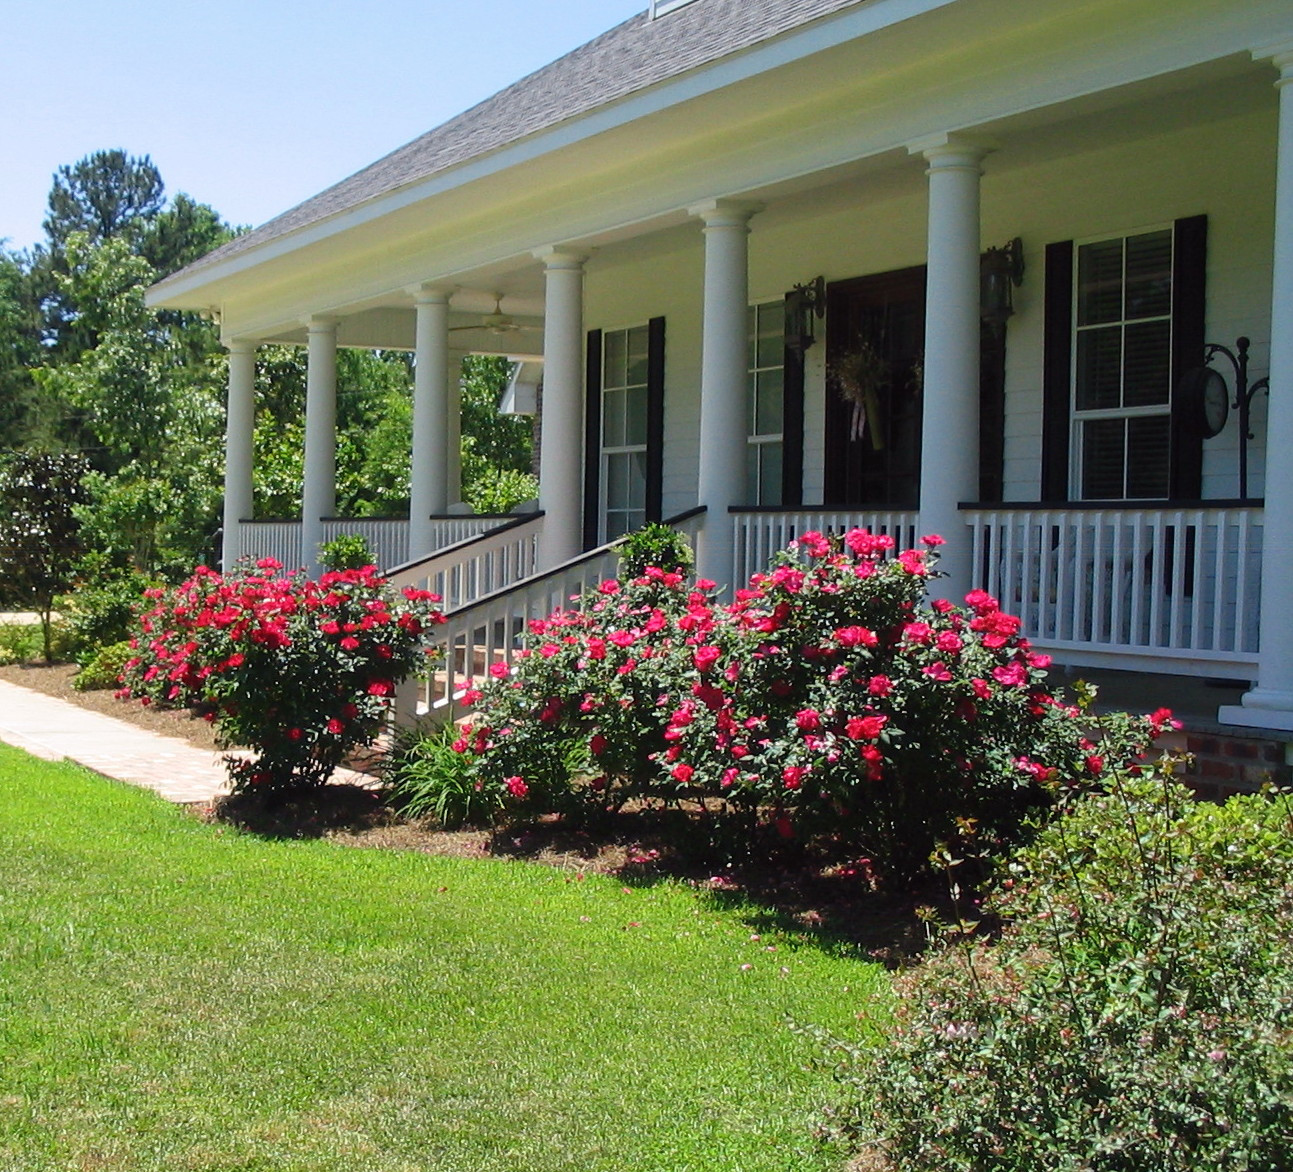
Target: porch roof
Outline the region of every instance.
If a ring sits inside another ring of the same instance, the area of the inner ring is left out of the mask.
[[[202,270],[389,193],[606,106],[635,93],[764,42],[865,0],[699,0],[655,19],[644,11],[304,202],[212,252],[159,284],[160,288],[187,279]]]

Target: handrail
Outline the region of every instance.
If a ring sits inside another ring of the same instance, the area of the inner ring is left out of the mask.
[[[1091,500],[1060,502],[960,502],[957,508],[962,511],[999,512],[1111,512],[1164,511],[1212,509],[1264,508],[1265,499],[1251,497],[1246,499],[1176,500],[1161,499],[1153,500]]]
[[[452,558],[465,552],[470,546],[500,537],[529,523],[541,520],[545,515],[542,510],[517,516],[506,523],[448,545],[420,558],[411,560],[391,568],[385,576],[394,585],[408,584],[394,582],[397,575],[402,576],[423,577],[435,573],[436,569],[422,570],[429,563]]]

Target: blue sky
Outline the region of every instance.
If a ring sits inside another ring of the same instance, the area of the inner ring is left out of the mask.
[[[218,4],[177,0],[0,0],[0,235],[11,249],[36,243],[54,169],[97,150],[121,147],[133,155],[151,155],[171,194],[181,191],[212,205],[231,223],[259,224],[646,7],[646,0],[349,0],[223,0]]]

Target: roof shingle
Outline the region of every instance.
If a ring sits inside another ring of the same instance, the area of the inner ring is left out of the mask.
[[[187,273],[214,264],[534,134],[744,49],[864,0],[698,0],[652,21],[645,12],[621,24],[252,231],[234,239],[181,271]]]

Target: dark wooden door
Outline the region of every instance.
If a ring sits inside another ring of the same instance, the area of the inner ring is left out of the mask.
[[[922,266],[837,282],[827,286],[827,346],[826,437],[824,497],[827,504],[916,508],[919,500],[926,269]]]
[[[926,268],[917,267],[837,282],[828,286],[826,419],[824,497],[827,504],[915,509],[919,505],[925,321]],[[1004,324],[981,326],[980,383],[980,501],[993,503],[1002,499],[1004,455],[1004,395],[1006,332]],[[861,395],[853,377],[861,369],[866,392]]]

